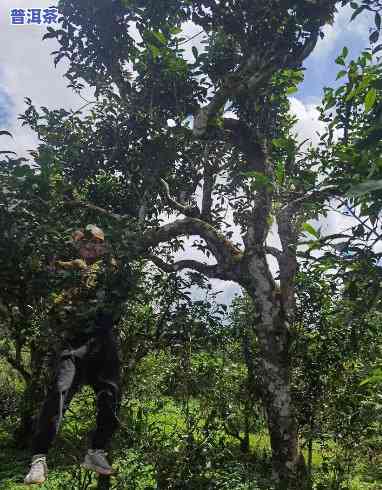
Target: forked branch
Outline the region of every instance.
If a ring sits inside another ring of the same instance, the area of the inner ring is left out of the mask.
[[[160,179],[162,186],[164,187],[166,198],[171,208],[178,211],[185,216],[189,217],[193,217],[195,218],[200,216],[200,212],[197,206],[189,206],[181,204],[171,197],[170,193],[170,189],[168,183],[164,179]]]

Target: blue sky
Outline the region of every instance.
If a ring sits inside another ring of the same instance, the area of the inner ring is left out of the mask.
[[[309,102],[322,96],[322,90],[324,86],[333,86],[339,83],[335,81],[336,75],[340,68],[334,61],[345,45],[349,50],[348,59],[356,58],[360,53],[364,49],[368,46],[368,28],[373,25],[373,19],[369,13],[364,13],[354,20],[350,22],[351,15],[353,11],[349,8],[344,8],[336,15],[334,26],[327,26],[324,28],[325,38],[319,41],[313,53],[305,62],[305,79],[301,86],[297,96],[303,101]]]
[[[4,128],[5,127],[10,123],[12,116],[12,111],[13,105],[11,97],[8,94],[5,90],[5,89],[0,87],[0,128]]]

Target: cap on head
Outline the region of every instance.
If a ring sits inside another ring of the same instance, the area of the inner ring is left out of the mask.
[[[72,236],[74,241],[80,241],[89,236],[92,238],[95,238],[101,241],[105,241],[105,236],[103,230],[95,225],[91,224],[88,224],[84,230],[80,230],[80,229],[73,232]]]
[[[85,234],[89,233],[92,237],[97,239],[103,241],[105,240],[105,236],[103,230],[95,225],[91,224],[88,224],[85,229]]]

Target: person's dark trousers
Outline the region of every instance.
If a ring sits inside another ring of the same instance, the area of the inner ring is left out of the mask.
[[[111,329],[86,340],[77,339],[70,341],[66,349],[59,354],[54,381],[49,390],[40,414],[32,442],[32,454],[47,454],[50,447],[58,431],[61,420],[75,393],[85,384],[90,385],[96,393],[97,413],[96,429],[93,434],[91,442],[92,449],[105,449],[109,444],[114,433],[118,426],[118,411],[120,400],[120,364],[117,341]]]

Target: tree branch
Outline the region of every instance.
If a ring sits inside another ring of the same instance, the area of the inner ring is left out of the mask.
[[[82,208],[91,210],[111,218],[117,221],[123,221],[131,217],[128,215],[121,215],[113,213],[113,212],[100,207],[93,204],[80,201],[68,200],[70,201],[64,201],[63,204],[65,207],[78,208]]]
[[[203,220],[210,223],[212,219],[211,214],[212,207],[213,201],[212,195],[215,182],[215,176],[218,171],[220,162],[227,150],[228,144],[224,144],[220,150],[214,155],[213,159],[213,163],[208,162],[208,156],[209,145],[206,145],[204,159],[203,189],[202,204],[201,216]]]
[[[217,90],[215,94],[207,105],[199,109],[194,119],[193,133],[195,137],[203,137],[206,133],[209,121],[219,113],[230,98],[246,92],[253,92],[265,82],[270,79],[277,69],[293,66],[299,67],[303,61],[312,51],[316,45],[320,29],[316,28],[302,47],[299,52],[292,55],[284,54],[273,56],[264,63],[259,63],[259,57],[257,53],[252,53],[244,62],[241,67],[235,73],[230,73],[223,79],[221,88]]]
[[[332,197],[338,196],[338,187],[335,186],[313,191],[309,195],[308,191],[302,196],[290,202],[286,205],[292,206],[296,206],[302,205],[311,200],[314,199],[314,202],[320,201],[324,201]]]
[[[144,251],[161,243],[170,241],[171,239],[186,235],[198,235],[206,241],[208,247],[215,257],[218,263],[226,270],[231,269],[239,263],[243,255],[241,251],[230,241],[226,239],[223,235],[210,224],[197,218],[190,218],[189,217],[172,222],[157,228],[150,229],[144,232],[140,238],[140,244]]]
[[[201,215],[204,220],[211,223],[211,213],[213,201],[212,197],[213,189],[215,181],[214,176],[214,172],[211,166],[205,161],[204,168],[204,175],[203,179],[204,181],[203,185],[202,208]]]
[[[171,197],[170,193],[170,189],[168,184],[164,179],[160,179],[162,185],[163,185],[165,192],[167,201],[168,201],[170,205],[173,209],[178,211],[184,215],[188,217],[193,217],[195,218],[200,216],[200,212],[198,208],[195,206],[189,206],[179,203],[174,199]]]
[[[270,77],[277,67],[271,62],[260,70],[258,64],[258,57],[255,52],[244,61],[241,68],[234,73],[230,73],[223,79],[221,88],[217,90],[215,94],[207,105],[199,109],[194,118],[194,122],[193,133],[195,137],[201,137],[205,135],[209,120],[218,114],[224,107],[229,98],[249,90],[253,91],[267,79]]]
[[[320,29],[318,25],[313,29],[310,35],[306,40],[302,47],[295,53],[289,55],[289,60],[285,64],[286,67],[295,68],[299,68],[302,64],[305,59],[311,54],[315,47],[317,43],[319,36]]]
[[[218,263],[215,269],[209,268],[205,268],[206,264],[202,264],[197,262],[189,262],[182,261],[181,268],[195,266],[195,270],[201,267],[209,274],[209,277],[222,277],[224,271],[227,280],[236,280],[235,269],[239,266],[243,256],[243,252],[238,248],[220,232],[210,224],[198,218],[191,217],[187,217],[167,224],[157,228],[151,228],[142,233],[132,233],[130,240],[136,244],[136,253],[143,254],[149,249],[155,247],[161,243],[183,236],[197,235],[205,240],[210,251],[211,251]],[[66,201],[64,204],[76,207],[81,207],[93,210],[112,218],[120,222],[129,217],[128,215],[119,215],[94,205],[80,201]]]
[[[263,183],[262,187],[257,189],[255,197],[253,199],[254,203],[248,221],[248,225],[247,232],[244,238],[244,242],[247,250],[251,250],[265,244],[270,226],[270,215],[272,207],[273,188]],[[263,174],[271,181],[273,170],[267,141],[263,140],[259,146],[258,151],[254,149],[249,148],[246,156],[248,160],[248,169],[255,170]]]
[[[298,246],[311,244],[312,242],[316,242],[320,244],[320,245],[324,245],[331,240],[346,238],[347,239],[351,238],[351,235],[346,235],[342,233],[340,233],[336,234],[328,235],[324,237],[320,237],[319,239],[309,240],[299,241],[297,244]]]
[[[217,278],[225,280],[228,280],[227,274],[222,267],[217,264],[215,265],[210,265],[194,260],[190,259],[182,260],[172,263],[166,262],[159,257],[152,254],[150,254],[148,258],[158,267],[165,272],[170,273],[178,272],[185,269],[191,269],[205,275],[210,278]]]
[[[277,259],[279,260],[283,252],[275,247],[267,246],[265,248],[265,252],[273,256]]]

